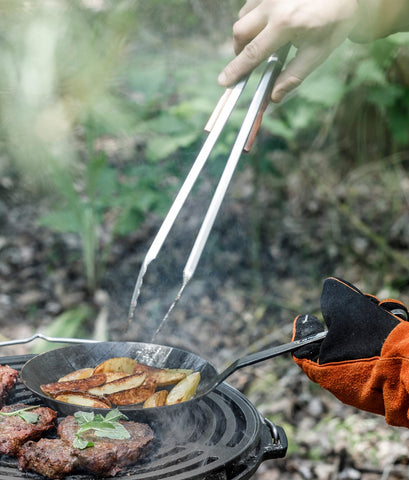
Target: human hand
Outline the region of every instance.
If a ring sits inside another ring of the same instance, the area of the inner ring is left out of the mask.
[[[321,299],[321,310],[328,329],[327,337],[321,342],[301,347],[294,352],[293,359],[307,375],[312,380],[335,395],[342,402],[373,413],[384,415],[387,422],[393,425],[409,427],[409,330],[408,311],[404,303],[391,299],[380,301],[375,297],[361,293],[357,288],[345,281],[335,278],[329,278],[324,283]],[[293,333],[293,341],[325,330],[322,324],[316,317],[310,315],[300,315],[294,320]]]
[[[239,13],[239,19],[233,27],[234,48],[237,55],[224,69],[218,77],[219,85],[227,87],[233,84],[284,45],[290,42],[297,48],[296,54],[279,76],[272,92],[272,100],[279,103],[287,93],[295,88],[315,69],[326,60],[333,50],[341,44],[348,36],[357,22],[358,14],[357,0],[248,0]]]

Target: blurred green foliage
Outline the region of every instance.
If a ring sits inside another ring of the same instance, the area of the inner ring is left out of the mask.
[[[348,41],[338,48],[326,62],[309,76],[299,88],[296,95],[291,97],[279,111],[277,115],[264,119],[263,126],[273,134],[283,136],[294,149],[304,145],[298,140],[307,134],[308,139],[316,137],[319,131],[332,129],[332,139],[337,140],[333,133],[348,135],[351,146],[350,154],[357,161],[360,152],[355,143],[378,142],[379,159],[383,155],[388,155],[409,147],[409,132],[407,120],[409,113],[409,70],[407,66],[409,57],[408,34],[402,33],[365,45],[356,45]],[[376,138],[364,134],[378,129]],[[384,137],[390,140],[385,146]],[[338,137],[338,143],[344,139]]]
[[[174,189],[185,174],[203,139],[202,128],[222,92],[216,83],[216,75],[229,58],[223,46],[230,36],[231,27],[242,1],[159,0],[61,0],[57,2],[23,2],[3,1],[0,19],[0,41],[3,47],[0,62],[0,169],[12,169],[31,187],[52,191],[53,209],[39,221],[55,231],[75,232],[81,237],[86,275],[90,289],[95,289],[111,242],[118,235],[125,235],[138,228],[148,213],[164,213]],[[296,151],[320,139],[321,144],[331,138],[348,144],[351,161],[361,161],[370,142],[378,145],[379,156],[395,153],[409,146],[407,117],[409,112],[408,35],[395,35],[367,46],[353,45],[347,42],[292,95],[263,120],[261,135],[275,139],[276,143],[260,142],[257,147],[257,160],[253,161],[254,179],[281,175],[270,161],[267,149],[279,147]],[[215,162],[226,157],[247,106],[243,100],[232,117],[228,128],[214,152]],[[124,156],[97,146],[106,139],[115,139],[118,145],[134,138],[135,143]],[[108,231],[108,240],[101,241],[101,233]],[[251,80],[247,89],[251,93],[255,80]]]
[[[121,106],[112,91],[118,66],[123,58],[129,36],[137,26],[135,8],[130,2],[118,1],[113,9],[94,10],[86,7],[85,3],[77,1],[11,3],[3,7],[4,13],[1,17],[1,34],[2,52],[0,65],[1,113],[1,135],[4,147],[12,160],[24,174],[33,175],[38,182],[50,180],[44,177],[53,165],[70,166],[77,160],[79,129],[94,115],[109,119],[111,126],[124,116]]]
[[[89,307],[83,305],[76,308],[70,309],[57,316],[49,326],[45,329],[44,334],[51,337],[62,338],[82,338],[86,336],[86,332],[83,325],[88,318],[91,318],[94,313],[90,307]],[[59,347],[67,346],[63,343],[55,343],[39,341],[31,348],[31,353],[38,354]]]

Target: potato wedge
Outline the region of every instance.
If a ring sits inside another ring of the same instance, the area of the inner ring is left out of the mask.
[[[143,408],[152,408],[162,406],[164,406],[166,402],[166,399],[168,395],[168,391],[166,390],[159,390],[146,399],[144,403]]]
[[[68,393],[61,394],[56,396],[55,399],[60,401],[76,405],[91,407],[96,408],[111,408],[111,404],[108,400],[85,393],[72,392]]]
[[[137,361],[128,357],[113,357],[106,360],[95,367],[93,374],[103,373],[110,372],[122,372],[132,374],[135,367],[137,363]]]
[[[107,372],[105,373],[106,377],[106,382],[110,382],[129,376],[129,373],[121,372]]]
[[[148,379],[152,381],[159,387],[176,384],[181,380],[186,377],[186,373],[180,370],[167,369],[163,369],[150,366],[138,363],[133,370],[134,374],[138,373],[140,374],[145,373]]]
[[[155,385],[153,384],[142,385],[142,386],[118,392],[112,394],[108,394],[106,397],[112,404],[117,405],[127,405],[141,403],[151,396],[155,391]]]
[[[167,397],[166,401],[166,405],[171,405],[189,400],[193,397],[196,391],[200,381],[200,372],[196,372],[187,376],[171,389]]]
[[[87,393],[94,395],[102,396],[141,386],[144,382],[146,377],[145,373],[141,374],[137,374],[129,375],[125,377],[109,382],[103,384],[94,388],[88,389]]]
[[[86,379],[84,378],[89,378],[92,374],[94,370],[93,368],[83,368],[69,373],[59,379],[58,378],[58,382],[68,381]]]
[[[46,384],[40,386],[41,390],[48,395],[55,397],[57,395],[63,392],[85,392],[91,388],[99,386],[106,382],[106,375],[102,373],[83,379],[75,380],[59,382],[52,383]]]

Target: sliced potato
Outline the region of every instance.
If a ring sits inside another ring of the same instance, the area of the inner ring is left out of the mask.
[[[107,372],[105,373],[106,377],[106,382],[110,382],[129,376],[129,373],[121,372]]]
[[[166,402],[166,399],[168,395],[168,391],[166,390],[158,390],[153,394],[145,400],[143,407],[144,408],[151,408],[155,407],[164,406]]]
[[[106,360],[95,367],[93,374],[111,372],[122,372],[132,374],[135,367],[137,363],[137,361],[128,357],[114,357]]]
[[[157,387],[172,385],[177,383],[181,380],[186,377],[186,373],[180,370],[167,369],[163,369],[150,366],[138,363],[135,367],[133,371],[135,373],[146,373],[148,379],[156,384]]]
[[[85,406],[95,408],[111,408],[111,404],[108,400],[85,393],[72,392],[68,393],[61,394],[55,397],[55,399],[64,402],[76,405]]]
[[[88,390],[88,393],[95,395],[101,396],[111,394],[125,390],[141,386],[144,382],[146,377],[145,373],[141,374],[137,374],[129,375],[125,377],[112,381]]]
[[[155,390],[155,385],[153,384],[142,385],[142,386],[125,390],[111,394],[108,394],[106,397],[112,404],[117,405],[126,405],[135,404],[143,402],[153,394]]]
[[[200,381],[200,372],[196,372],[187,376],[171,389],[167,397],[166,401],[166,405],[171,405],[189,400],[193,397],[196,391]]]
[[[58,382],[66,381],[79,380],[87,378],[91,376],[94,370],[93,368],[83,368],[78,370],[71,372],[64,376],[59,379]]]
[[[115,405],[130,405],[143,403],[144,408],[148,408],[179,403],[190,399],[195,393],[200,380],[200,374],[189,369],[179,368],[160,368],[138,363],[136,359],[125,357],[112,357],[100,363],[95,367],[85,367],[62,376],[57,382],[41,385],[41,390],[52,397],[62,401],[78,405],[105,408],[110,408]],[[160,387],[165,387],[175,385],[169,393],[168,388],[160,390]]]
[[[63,392],[85,392],[91,388],[99,386],[105,383],[106,379],[106,375],[102,373],[101,374],[97,374],[87,378],[83,379],[67,381],[51,383],[42,385],[40,385],[41,390],[45,393],[53,397]]]

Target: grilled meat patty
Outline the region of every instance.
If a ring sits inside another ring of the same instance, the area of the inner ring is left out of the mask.
[[[82,435],[82,439],[94,442],[94,446],[81,450],[76,450],[76,454],[80,468],[101,475],[115,475],[125,466],[133,464],[146,452],[146,447],[151,443],[154,438],[154,434],[152,430],[148,425],[131,421],[120,421],[130,434],[130,439],[122,440],[112,439],[95,436],[92,431],[86,432]],[[63,440],[72,445],[77,431],[79,427],[73,416],[68,416],[59,424],[57,432],[59,437]]]
[[[17,381],[18,376],[18,372],[7,365],[0,365],[0,407],[4,405],[8,395],[9,391],[13,388]]]
[[[60,479],[76,470],[88,471],[96,475],[109,476],[114,476],[126,466],[133,464],[146,453],[146,448],[154,438],[154,433],[148,425],[129,421],[120,421],[130,434],[130,438],[125,440],[118,440],[95,436],[91,430],[83,434],[82,438],[93,442],[94,446],[82,450],[74,448],[72,445],[79,427],[73,415],[62,420],[57,429],[59,439],[42,439],[37,442],[28,442],[22,446],[18,454],[18,465],[20,470],[32,470],[53,479]]]
[[[40,438],[43,434],[56,426],[57,413],[52,409],[45,407],[38,407],[29,411],[39,416],[36,423],[28,423],[17,415],[5,417],[0,415],[0,454],[16,455],[21,447],[26,441]],[[24,404],[13,404],[15,405],[5,406],[1,409],[1,412],[9,413],[28,407]]]
[[[75,469],[78,464],[77,458],[75,454],[75,449],[69,445],[66,441],[59,439],[55,439],[41,438],[38,442],[30,441],[26,442],[20,449],[18,455],[18,468],[23,471],[32,470],[51,479],[60,479],[69,474]]]

